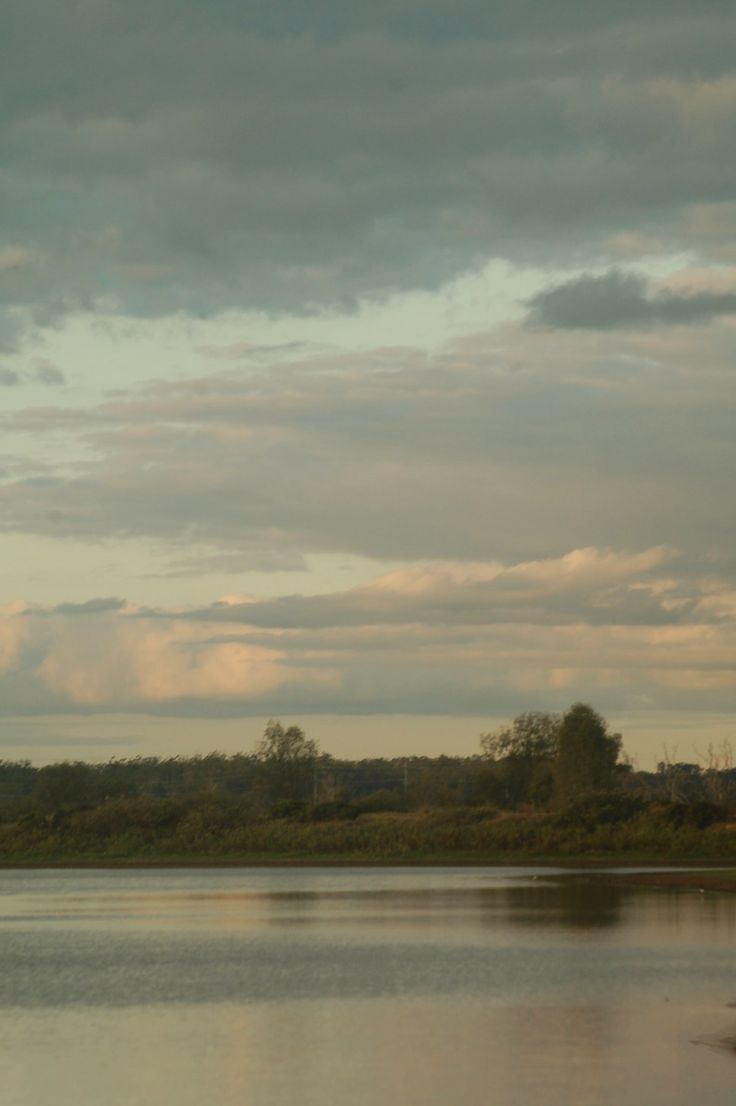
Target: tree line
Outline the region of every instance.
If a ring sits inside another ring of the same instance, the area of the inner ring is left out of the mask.
[[[601,858],[699,859],[731,857],[736,849],[736,777],[728,749],[708,753],[701,765],[675,761],[668,753],[653,773],[637,771],[623,753],[621,738],[591,706],[578,702],[561,715],[526,711],[505,726],[481,735],[479,752],[470,756],[341,759],[330,756],[299,726],[272,720],[251,752],[188,757],[112,759],[104,763],[62,762],[35,768],[29,761],[0,762],[0,862],[11,864],[340,862],[478,863],[512,859]]]
[[[257,816],[272,818],[351,818],[366,813],[487,806],[510,811],[556,811],[579,804],[618,804],[623,810],[634,801],[676,804],[683,808],[712,807],[727,811],[736,804],[736,774],[727,748],[716,754],[711,749],[704,765],[675,761],[666,755],[655,773],[636,771],[623,752],[621,734],[611,732],[604,718],[586,703],[575,703],[563,714],[535,711],[523,712],[507,725],[481,735],[478,755],[454,756],[340,759],[323,752],[301,727],[270,720],[258,745],[251,752],[197,756],[113,758],[105,763],[63,762],[35,768],[29,761],[0,761],[0,819],[6,821],[39,813],[46,815],[129,800],[196,802],[203,801],[245,805]]]

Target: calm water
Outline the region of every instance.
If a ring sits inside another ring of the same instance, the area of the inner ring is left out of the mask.
[[[0,873],[0,1093],[3,1106],[199,1106],[211,1102],[221,1106],[420,1106],[624,1106],[732,1106],[736,1096],[736,1053],[723,1045],[736,1031],[736,896],[619,889],[549,869],[317,869]]]

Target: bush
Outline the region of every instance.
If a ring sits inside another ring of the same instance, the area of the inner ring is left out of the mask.
[[[361,811],[351,802],[337,799],[313,804],[309,811],[309,818],[313,821],[342,821],[355,819]]]
[[[561,827],[576,827],[592,830],[599,826],[620,824],[630,820],[642,811],[645,804],[641,797],[634,795],[617,792],[602,792],[588,795],[567,804],[557,815],[556,824]]]
[[[690,803],[674,801],[652,803],[647,812],[647,820],[656,825],[669,827],[675,829],[685,828],[705,829],[716,822],[725,820],[727,816],[725,808],[713,803],[703,800]]]
[[[355,800],[354,805],[359,813],[401,812],[406,810],[406,802],[403,794],[395,790],[379,789],[359,799]]]
[[[274,803],[269,811],[271,818],[277,819],[287,819],[304,821],[307,811],[307,805],[303,800],[289,799],[285,799]]]

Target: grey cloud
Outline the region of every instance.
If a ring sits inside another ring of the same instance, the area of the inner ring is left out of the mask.
[[[307,568],[305,559],[297,550],[263,542],[260,546],[255,543],[243,543],[239,549],[231,551],[215,553],[211,551],[191,552],[184,556],[172,558],[157,576],[168,578],[179,578],[194,577],[212,573],[237,575],[246,572],[278,572],[303,571]]]
[[[351,552],[386,558],[524,559],[589,545],[670,545],[686,550],[730,550],[734,411],[730,339],[716,329],[694,349],[669,347],[667,356],[681,358],[670,367],[650,358],[640,367],[647,344],[613,335],[590,345],[580,333],[552,348],[545,332],[506,332],[501,355],[494,335],[449,347],[433,357],[408,349],[370,351],[362,355],[318,357],[257,373],[228,372],[200,379],[167,382],[119,396],[95,408],[38,408],[4,419],[2,430],[30,432],[36,442],[62,431],[80,457],[66,471],[17,476],[0,486],[3,529],[92,540],[143,537],[167,542],[174,573],[196,567],[196,558],[226,555],[227,564],[298,567],[307,552]]]
[[[87,600],[81,603],[63,603],[54,608],[54,613],[68,615],[91,615],[119,611],[126,607],[126,601],[115,597],[101,597]]]
[[[36,382],[45,386],[52,387],[62,386],[67,382],[64,374],[59,368],[49,361],[45,359],[38,359],[31,375]]]
[[[736,185],[732,84],[736,13],[725,3],[579,4],[528,0],[511,7],[500,0],[369,5],[268,3],[250,6],[246,22],[240,6],[221,0],[201,8],[157,0],[146,4],[84,6],[62,11],[53,0],[11,0],[10,29],[2,44],[5,172],[0,182],[7,232],[5,247],[18,260],[0,273],[0,301],[32,309],[40,326],[105,294],[130,313],[211,312],[230,307],[309,311],[330,304],[350,308],[366,297],[383,297],[406,288],[433,287],[492,256],[563,261],[606,249],[608,235],[643,230],[667,237],[671,249],[694,244],[689,213],[698,205],[712,211],[731,201]],[[713,246],[705,230],[694,248]]]
[[[206,357],[216,360],[235,360],[242,361],[250,358],[274,360],[276,358],[304,355],[311,350],[315,351],[327,348],[321,344],[296,340],[290,342],[261,344],[243,341],[227,345],[205,345],[197,347],[197,352]]]
[[[28,330],[18,312],[11,308],[5,307],[0,303],[0,351],[6,353],[15,351]]]
[[[637,327],[667,324],[689,325],[708,322],[720,316],[736,314],[736,292],[696,292],[683,294],[668,290],[652,294],[648,291],[647,280],[638,274],[613,269],[602,275],[586,275],[541,291],[528,302],[530,323],[561,329],[610,329],[620,327]]]
[[[651,594],[601,589],[599,593],[570,596],[563,593],[545,601],[537,597],[505,599],[500,589],[489,586],[457,591],[444,597],[414,599],[404,596],[388,595],[381,597],[361,592],[332,595],[286,597],[268,601],[205,608],[181,616],[190,621],[240,623],[257,628],[314,630],[370,626],[393,627],[408,624],[436,627],[442,640],[446,640],[447,628],[456,625],[471,627],[517,623],[540,625],[572,625],[582,620],[591,624],[604,625],[613,621],[621,625],[673,625],[688,621],[695,611],[697,600],[689,597],[680,607],[670,609]]]
[[[23,373],[4,367],[0,367],[0,387],[16,387],[30,381],[46,386],[58,386],[65,383],[64,373],[50,363],[42,362],[35,366],[33,370]]]

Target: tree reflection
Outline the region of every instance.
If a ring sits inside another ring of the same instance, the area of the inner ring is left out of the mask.
[[[513,924],[538,928],[548,926],[598,930],[619,925],[621,921],[623,899],[626,892],[621,888],[594,878],[570,876],[554,880],[544,880],[508,886],[503,893],[510,920]]]

